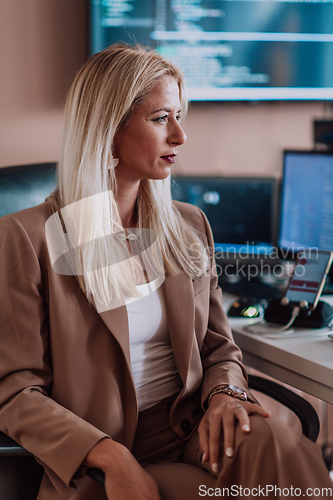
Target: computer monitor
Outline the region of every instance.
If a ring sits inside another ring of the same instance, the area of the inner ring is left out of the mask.
[[[150,46],[179,66],[186,76],[189,99],[193,101],[296,100],[323,100],[333,99],[333,36],[332,32],[333,2],[329,0],[284,1],[278,0],[171,0],[90,0],[90,31],[91,53],[96,53],[115,42],[138,43]]]
[[[278,239],[277,243],[284,255],[295,256],[298,251],[304,248],[315,248],[333,251],[333,151],[297,151],[285,150],[284,155],[284,165],[280,201]]]
[[[215,241],[215,249],[229,256],[233,253],[254,253],[263,253],[271,251],[274,234],[274,229],[276,182],[276,178],[252,177],[211,177],[175,176],[172,182],[172,194],[174,199],[190,203],[200,207],[208,217],[212,228]]]

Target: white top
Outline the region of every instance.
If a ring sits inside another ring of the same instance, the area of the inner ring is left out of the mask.
[[[178,374],[170,341],[164,300],[161,287],[155,288],[156,284],[154,282],[136,286],[143,298],[131,300],[126,304],[128,316],[129,326],[130,349],[132,372],[137,395],[139,412],[153,406],[163,399],[179,392],[182,386],[182,382]]]

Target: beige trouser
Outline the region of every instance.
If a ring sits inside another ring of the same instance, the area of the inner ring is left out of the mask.
[[[208,465],[201,465],[202,454],[199,447],[197,430],[188,442],[181,440],[171,428],[165,402],[163,402],[140,414],[137,432],[132,452],[145,468],[158,482],[162,500],[191,500],[203,498],[229,497],[264,498],[292,498],[299,497],[328,498],[333,495],[333,485],[322,458],[320,447],[303,436],[291,430],[279,419],[273,417],[264,418],[258,415],[250,416],[251,432],[247,434],[242,433],[239,426],[236,426],[235,453],[231,459],[221,454],[219,475],[214,477]]]

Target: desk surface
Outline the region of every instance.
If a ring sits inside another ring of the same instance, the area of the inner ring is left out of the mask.
[[[314,329],[295,328],[295,334],[290,336],[281,334],[281,338],[266,338],[259,334],[248,333],[243,330],[244,326],[257,321],[240,318],[229,318],[235,341],[242,350],[245,364],[290,385],[316,397],[333,404],[333,341],[326,336],[330,332],[330,328]],[[228,294],[224,294],[224,305],[226,312],[234,297]],[[333,305],[333,296],[321,298]]]

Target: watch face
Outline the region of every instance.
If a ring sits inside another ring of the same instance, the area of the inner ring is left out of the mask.
[[[229,388],[230,392],[234,392],[234,393],[236,397],[238,396],[245,399],[245,400],[247,399],[247,395],[246,395],[245,391],[244,391],[238,387],[233,385],[230,385]]]
[[[245,392],[243,391],[238,387],[233,385],[228,386],[230,387],[230,389],[238,394],[242,394]]]

